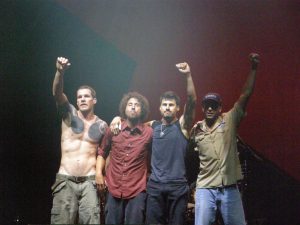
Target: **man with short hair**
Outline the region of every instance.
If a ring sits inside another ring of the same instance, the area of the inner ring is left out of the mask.
[[[51,212],[51,224],[73,224],[77,222],[81,224],[100,224],[100,211],[99,202],[95,180],[96,166],[96,156],[97,148],[102,138],[107,127],[106,123],[94,114],[94,107],[97,101],[94,89],[89,86],[81,86],[77,91],[77,103],[78,111],[73,105],[69,103],[68,99],[63,92],[63,77],[65,72],[71,65],[68,59],[63,57],[58,57],[56,63],[56,69],[57,69],[53,83],[53,95],[56,101],[59,113],[62,118],[61,133],[61,160],[59,169],[56,175],[56,181],[52,187],[53,201],[53,206]]]
[[[180,109],[180,99],[178,95],[171,91],[165,92],[160,98],[160,110],[162,117],[161,121],[152,121],[153,135],[151,162],[151,174],[148,181],[147,188],[147,195],[146,224],[173,224],[180,225],[184,224],[184,219],[187,206],[189,189],[186,176],[185,158],[188,145],[189,131],[193,122],[195,112],[196,94],[189,65],[186,63],[180,63],[175,66],[186,76],[187,84],[187,102],[184,108],[183,115],[178,118],[177,114]]]
[[[121,117],[125,119],[121,124],[120,133],[115,135],[108,129],[98,149],[96,180],[99,190],[103,190],[107,184],[108,190],[107,200],[105,208],[105,224],[143,224],[144,220],[146,199],[146,184],[148,169],[148,163],[151,146],[152,136],[152,128],[143,124],[149,113],[149,104],[147,98],[136,92],[130,92],[122,97],[119,108]],[[106,169],[106,175],[105,182],[103,174],[105,167],[105,161],[108,155],[110,157],[108,165]]]
[[[241,94],[239,98],[231,110],[225,113],[221,114],[222,108],[222,103],[220,95],[216,93],[209,93],[202,98],[202,110],[204,114],[204,120],[197,122],[194,126],[191,132],[191,137],[197,145],[196,150],[199,151],[200,165],[200,170],[197,181],[197,185],[195,201],[195,225],[210,225],[214,223],[217,209],[219,209],[225,225],[246,225],[243,207],[240,194],[237,185],[237,181],[242,179],[241,168],[238,156],[237,147],[237,130],[241,120],[244,117],[247,103],[253,91],[256,77],[257,66],[259,62],[259,58],[258,54],[250,53],[251,70]]]

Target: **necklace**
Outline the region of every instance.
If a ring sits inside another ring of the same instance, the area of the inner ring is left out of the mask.
[[[161,124],[161,128],[160,137],[164,136],[165,133],[164,132],[166,131],[166,127],[163,131],[163,124]]]

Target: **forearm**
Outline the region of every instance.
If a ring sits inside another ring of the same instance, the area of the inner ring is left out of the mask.
[[[250,71],[247,79],[245,83],[240,96],[237,103],[238,103],[245,112],[246,108],[248,101],[253,92],[255,84],[256,76],[256,68],[251,68],[251,71]]]
[[[249,58],[251,62],[251,69],[248,76],[243,88],[241,94],[237,103],[245,110],[249,99],[253,92],[255,84],[256,78],[257,67],[259,63],[259,55],[255,53],[251,53],[249,56]]]
[[[188,73],[186,77],[187,77],[187,95],[188,99],[190,99],[195,102],[197,97],[196,98],[196,93],[194,83],[192,78],[191,73]]]
[[[256,67],[252,67],[247,79],[242,90],[241,96],[242,95],[246,97],[250,97],[253,92],[255,84],[256,78]]]
[[[183,117],[180,118],[180,122],[182,129],[183,130],[185,130],[188,134],[188,131],[192,125],[193,121],[195,117],[195,112],[196,100],[197,100],[195,88],[192,78],[191,73],[187,74],[187,101],[185,105],[184,110]]]
[[[62,105],[63,104],[67,101],[68,101],[66,96],[63,92],[63,72],[61,72],[58,70],[57,69],[53,83],[53,85],[52,89],[53,95],[58,105]]]
[[[53,83],[52,92],[54,97],[55,97],[57,104],[61,105],[67,101],[68,101],[66,96],[64,95],[63,90],[63,76],[65,71],[71,64],[67,58],[62,57],[58,57],[56,63],[56,72]]]
[[[105,166],[106,161],[102,156],[98,155],[97,157],[96,166],[96,176],[103,176],[103,174]]]
[[[63,93],[63,77],[64,73],[59,71],[58,69],[55,74],[55,78],[54,78],[52,90],[54,98],[55,97],[61,96]]]

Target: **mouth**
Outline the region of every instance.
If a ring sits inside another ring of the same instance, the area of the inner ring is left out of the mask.
[[[129,116],[136,116],[138,114],[134,111],[130,111],[129,114]]]
[[[206,115],[210,117],[214,115],[214,113],[206,113]]]

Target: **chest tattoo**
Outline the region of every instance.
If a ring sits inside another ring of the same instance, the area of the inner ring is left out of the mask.
[[[97,121],[90,126],[88,130],[88,137],[94,141],[100,141],[105,131],[105,127],[101,122]],[[83,120],[78,117],[79,116],[73,115],[71,117],[71,127],[72,131],[76,134],[80,134],[84,132],[84,131],[85,126]]]
[[[71,118],[71,126],[72,130],[75,134],[79,134],[83,132],[84,130],[84,123],[79,117],[72,115]]]
[[[88,136],[93,140],[97,140],[97,141],[101,139],[101,138],[104,133],[104,126],[101,126],[101,123],[97,122],[93,124],[92,124],[89,129],[88,132]]]

